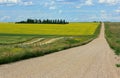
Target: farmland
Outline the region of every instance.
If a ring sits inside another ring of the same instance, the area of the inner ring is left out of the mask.
[[[5,23],[1,23],[0,26],[0,64],[7,63],[11,62],[25,59],[38,56],[43,56],[43,55],[55,52],[72,47],[73,47],[85,44],[89,42],[98,36],[100,29],[100,24],[98,23],[79,23],[61,24],[23,24]]]
[[[112,49],[113,48],[115,50],[115,54],[118,55],[120,55],[120,23],[118,22],[115,23],[115,22],[111,23],[105,23],[106,31],[106,37]]]
[[[96,27],[97,29],[98,23],[79,23],[63,24],[20,24],[8,23],[4,23],[6,24],[1,23],[0,26],[0,33],[3,34],[19,34],[34,35],[93,35],[95,31]]]

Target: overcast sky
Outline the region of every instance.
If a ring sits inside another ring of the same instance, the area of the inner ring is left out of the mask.
[[[95,21],[93,20],[99,21],[103,20],[104,21],[120,21],[120,0],[0,0],[0,21],[3,22],[12,22],[16,21],[25,20],[28,18],[43,19],[65,19],[69,21]]]

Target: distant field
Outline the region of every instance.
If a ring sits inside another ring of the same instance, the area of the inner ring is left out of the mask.
[[[78,23],[62,24],[22,24],[6,23],[0,23],[0,35],[5,34],[24,34],[39,35],[73,35],[71,36],[76,35],[93,35],[99,23]]]
[[[83,45],[91,41],[97,37],[100,31],[100,23],[79,23],[61,24],[22,24],[4,23],[0,23],[0,64],[8,63],[21,60],[44,55],[55,52],[69,48],[78,46]]]
[[[107,39],[110,45],[115,51],[116,55],[120,55],[120,22],[115,22],[117,23],[105,23],[106,31],[106,33]]]

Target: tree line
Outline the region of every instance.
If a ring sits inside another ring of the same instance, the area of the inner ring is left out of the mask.
[[[44,20],[38,19],[28,19],[25,21],[15,22],[18,23],[25,23],[38,24],[67,24],[70,23],[66,21],[61,19],[54,19],[56,20],[48,19],[42,19]]]

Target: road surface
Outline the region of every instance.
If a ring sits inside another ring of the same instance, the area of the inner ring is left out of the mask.
[[[41,57],[34,58],[18,62],[10,64],[2,65],[0,67],[0,78],[120,78],[120,69],[115,66],[115,56],[109,46],[104,37],[104,24],[102,24],[101,32],[98,38],[89,43],[89,44],[66,50],[51,54]]]

